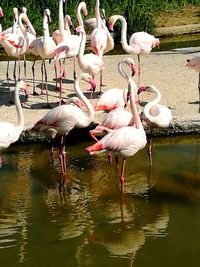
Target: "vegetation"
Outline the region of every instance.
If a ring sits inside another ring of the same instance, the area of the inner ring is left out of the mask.
[[[186,7],[190,5],[195,6],[199,9],[200,0],[132,0],[125,0],[121,1],[107,0],[100,0],[101,7],[103,7],[106,11],[106,16],[107,20],[111,15],[117,14],[121,14],[126,18],[128,25],[128,33],[132,33],[135,31],[140,31],[144,30],[153,33],[155,29],[155,20],[157,16],[159,16],[160,12],[173,12],[178,9]],[[13,7],[18,7],[19,9],[23,6],[27,7],[28,11],[28,15],[35,28],[38,33],[41,33],[42,29],[42,20],[43,12],[45,8],[49,8],[51,11],[52,23],[49,29],[52,31],[58,28],[58,4],[59,0],[45,0],[41,1],[37,0],[1,0],[1,7],[3,8],[5,15],[3,22],[3,28],[6,28],[12,25]],[[81,0],[66,0],[65,12],[69,14],[72,18],[76,25],[76,9],[80,1]],[[94,16],[94,8],[95,0],[86,0],[86,5],[87,3],[89,17]],[[118,29],[121,26],[117,26]]]

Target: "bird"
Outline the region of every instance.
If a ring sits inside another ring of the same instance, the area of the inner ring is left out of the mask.
[[[11,144],[16,142],[19,138],[23,130],[24,126],[24,117],[22,108],[19,97],[19,90],[24,90],[24,91],[27,97],[28,94],[27,87],[26,83],[23,80],[19,81],[18,81],[15,88],[15,105],[17,113],[17,122],[15,126],[13,123],[7,122],[0,122],[0,152],[9,147]]]
[[[91,33],[90,36],[90,44],[91,48],[95,54],[102,57],[103,59],[103,55],[114,48],[114,41],[110,33],[105,24],[102,20],[100,14],[100,5],[99,0],[96,0],[95,9],[95,14],[97,25]],[[101,69],[100,76],[100,88],[99,92],[100,96],[102,94],[102,90],[101,89],[103,85],[102,80],[102,71]]]
[[[149,85],[147,86],[143,86],[139,88],[137,93],[139,94],[143,92],[148,92],[156,94],[155,98],[149,102],[145,105],[141,116],[142,118],[147,124],[150,128],[150,135],[148,148],[149,162],[152,167],[152,132],[154,128],[165,128],[169,127],[172,121],[172,114],[170,109],[166,106],[159,104],[159,103],[161,99],[161,94],[159,90],[153,85]]]
[[[94,30],[97,26],[97,21],[96,17],[94,17],[84,20],[84,27],[89,30]],[[99,8],[100,15],[101,19],[102,20],[104,24],[106,24],[105,15],[105,9],[101,8]]]
[[[146,55],[150,53],[152,49],[153,48],[160,45],[160,43],[159,38],[156,38],[152,35],[148,33],[143,31],[139,32],[136,32],[132,34],[129,40],[129,45],[127,42],[127,23],[124,17],[120,15],[114,15],[110,17],[109,22],[109,28],[112,32],[113,30],[114,25],[118,19],[121,23],[122,24],[121,35],[121,43],[123,48],[127,53],[132,54],[138,55],[138,86],[140,86],[140,78],[141,74],[140,67],[140,55]]]
[[[85,31],[83,27],[78,27],[77,30],[80,34],[81,38],[81,41],[79,49],[78,56],[77,56],[80,69],[84,72],[88,73],[94,77],[96,75],[100,73],[100,71],[104,68],[104,64],[103,59],[99,56],[93,53],[84,54],[85,50],[86,39],[86,35]],[[93,91],[91,90],[92,88],[89,90],[91,91],[91,95],[90,98],[92,98],[92,95]]]
[[[96,154],[107,151],[116,155],[122,157],[122,163],[120,179],[122,192],[124,192],[124,187],[125,175],[124,177],[125,170],[125,166],[126,158],[134,155],[140,150],[144,148],[147,142],[146,138],[146,134],[145,132],[138,113],[137,107],[135,103],[135,95],[137,87],[135,81],[129,78],[128,86],[128,90],[130,94],[130,106],[132,114],[134,121],[134,126],[130,126],[122,127],[112,131],[106,135],[99,141],[92,145],[86,148],[86,149],[91,155]]]
[[[185,65],[189,68],[194,70],[199,73],[198,87],[199,97],[199,113],[200,111],[200,56],[196,56],[190,59],[187,59],[187,65]]]
[[[127,89],[115,88],[111,88],[104,92],[96,102],[95,105],[95,111],[101,111],[99,110],[109,111],[120,107],[124,107],[126,105],[127,93]],[[119,72],[127,82],[130,76],[124,71],[123,67],[125,64],[129,66],[131,70],[131,76],[134,76],[136,71],[134,60],[130,58],[124,58],[118,65],[118,70]]]
[[[0,19],[4,17],[4,14],[2,8],[0,6]],[[0,21],[0,34],[2,31],[2,26]]]
[[[74,84],[74,88],[77,95],[86,107],[87,111],[86,113],[80,108],[75,105],[67,104],[61,105],[54,108],[49,111],[44,117],[34,124],[35,125],[28,130],[33,131],[40,132],[44,133],[47,138],[53,139],[58,136],[61,137],[61,145],[59,157],[61,164],[61,171],[64,172],[66,171],[65,148],[65,139],[67,134],[74,128],[84,128],[88,126],[94,120],[95,114],[94,109],[90,101],[86,98],[82,92],[79,84],[81,80],[91,84],[92,88],[96,86],[95,82],[92,78],[92,76],[86,73],[81,73],[76,79]]]

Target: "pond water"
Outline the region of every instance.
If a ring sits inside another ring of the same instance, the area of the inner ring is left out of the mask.
[[[198,266],[200,259],[200,161],[200,138],[196,136],[185,136],[187,137],[153,138],[153,165],[150,170],[148,163],[147,147],[128,160],[125,175],[125,194],[121,194],[115,162],[110,166],[107,161],[107,155],[91,156],[83,149],[91,143],[87,141],[67,146],[68,170],[65,176],[61,175],[59,162],[55,154],[53,163],[50,156],[48,144],[28,145],[13,145],[3,153],[3,163],[0,169],[0,266],[4,267],[23,266],[49,266],[89,266],[93,267],[102,266],[140,266],[157,267]],[[59,190],[59,184],[65,184],[65,190]]]

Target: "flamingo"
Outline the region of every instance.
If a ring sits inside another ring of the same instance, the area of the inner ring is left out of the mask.
[[[94,30],[97,26],[97,21],[96,17],[92,17],[94,18],[90,18],[86,20],[84,20],[84,24],[85,28]],[[106,24],[105,15],[105,9],[101,8],[103,9],[99,8],[100,16],[103,23]]]
[[[140,73],[141,75],[140,66],[140,55],[146,55],[150,53],[153,47],[159,46],[160,42],[158,38],[156,38],[152,35],[148,34],[148,33],[143,31],[141,32],[136,32],[131,35],[128,45],[127,40],[127,23],[124,17],[119,15],[114,15],[110,17],[109,22],[109,29],[113,31],[114,24],[115,24],[117,20],[121,20],[120,21],[122,25],[121,34],[121,41],[123,49],[128,53],[138,55],[138,86],[140,86]]]
[[[87,109],[87,113],[83,112],[80,108],[74,105],[67,104],[58,106],[50,110],[42,119],[35,123],[35,125],[30,129],[39,132],[43,132],[48,138],[54,139],[57,135],[62,137],[61,143],[61,147],[59,156],[61,164],[61,168],[62,172],[66,172],[65,148],[65,139],[67,134],[74,128],[84,128],[88,126],[94,119],[95,114],[94,109],[90,102],[83,94],[80,88],[79,84],[81,80],[83,80],[91,84],[92,88],[96,86],[95,82],[90,75],[86,73],[81,73],[75,81],[74,86],[75,91],[80,100],[81,100]]]
[[[142,118],[147,124],[150,128],[151,130],[150,134],[148,150],[149,160],[150,165],[152,166],[152,132],[154,128],[165,128],[169,127],[169,126],[172,121],[172,114],[170,109],[166,106],[159,104],[159,103],[161,99],[161,94],[159,90],[153,85],[149,85],[151,86],[144,86],[139,88],[138,90],[138,94],[139,94],[143,92],[148,92],[156,94],[155,98],[151,101],[146,104],[142,113],[143,113]]]
[[[200,56],[196,56],[191,59],[187,59],[187,65],[185,65],[189,67],[189,68],[194,70],[199,73],[198,89],[199,95],[199,113],[200,111]]]
[[[121,183],[121,189],[124,193],[124,183],[125,179],[124,175],[126,158],[134,155],[140,150],[144,148],[146,144],[146,135],[142,125],[135,101],[135,92],[137,87],[134,81],[129,77],[128,89],[130,96],[130,106],[134,122],[134,126],[130,126],[122,127],[118,129],[114,130],[106,135],[101,140],[90,146],[85,149],[91,154],[91,155],[107,151],[113,153],[118,156],[122,157],[122,163],[120,179]]]
[[[23,13],[21,13],[18,20],[19,24],[20,30],[6,33],[2,32],[0,36],[0,42],[8,55],[9,56],[16,57],[14,58],[18,59],[19,75],[19,81],[20,79],[20,56],[25,54],[27,47],[27,33],[22,21],[23,19],[26,23],[30,23],[29,22],[27,15]],[[16,83],[15,69],[14,70],[14,77]]]
[[[94,76],[100,73],[100,71],[104,68],[104,64],[102,59],[101,57],[97,55],[92,53],[84,54],[85,48],[86,39],[86,35],[85,31],[83,27],[78,27],[77,31],[79,32],[81,37],[81,41],[79,50],[78,55],[78,61],[80,69],[84,72],[88,73],[93,76]],[[91,99],[92,97],[92,89],[91,91]]]
[[[126,103],[127,95],[127,89],[113,88],[111,88],[104,92],[95,104],[95,111],[104,110],[112,110],[120,107],[124,107]],[[118,70],[124,79],[128,81],[129,80],[129,76],[126,73],[123,68],[123,65],[127,65],[131,68],[132,76],[135,74],[135,64],[132,58],[124,58],[118,65]]]
[[[100,14],[100,5],[99,0],[96,0],[95,9],[95,14],[96,18],[97,26],[90,34],[91,44],[90,44],[92,49],[95,54],[102,57],[103,59],[103,55],[114,48],[114,41],[104,22],[102,20]],[[103,86],[102,81],[102,71],[101,69],[100,76],[100,87],[99,94],[103,94],[102,93],[101,87]]]
[[[19,90],[21,90],[23,89],[27,97],[27,88],[26,83],[22,80],[18,82],[17,82],[15,90],[15,105],[17,113],[17,124],[15,125],[9,122],[0,122],[0,152],[5,149],[9,147],[10,145],[18,140],[23,130],[24,124],[24,117],[23,113],[22,108],[19,97]],[[2,159],[0,158],[1,163],[2,163]]]
[[[4,17],[4,14],[2,8],[0,6],[0,19]],[[0,34],[2,31],[2,26],[0,21]]]

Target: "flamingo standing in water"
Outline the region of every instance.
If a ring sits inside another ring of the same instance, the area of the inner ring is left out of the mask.
[[[85,31],[83,27],[78,27],[77,30],[80,34],[81,38],[80,49],[79,47],[78,57],[78,61],[80,69],[84,72],[88,73],[93,76],[94,76],[100,73],[100,71],[104,68],[104,64],[102,59],[101,56],[99,56],[93,53],[84,54],[86,41],[86,35]],[[91,89],[93,89],[94,88],[89,89],[91,90],[91,99],[93,91]]]
[[[104,92],[95,104],[95,111],[104,110],[112,110],[120,107],[124,107],[126,104],[127,100],[127,89],[113,88],[111,88]],[[124,58],[118,65],[118,70],[120,74],[123,76],[128,83],[129,77],[125,71],[124,72],[123,65],[125,65],[125,64],[129,66],[131,70],[131,76],[133,76],[135,74],[136,70],[134,61],[130,58]]]
[[[93,145],[86,148],[86,149],[91,155],[107,151],[116,155],[122,157],[122,163],[120,179],[122,192],[124,192],[124,184],[125,176],[124,178],[125,166],[126,158],[134,155],[140,150],[144,148],[146,144],[146,135],[142,125],[135,101],[135,92],[137,87],[134,81],[130,77],[129,79],[128,89],[130,94],[130,106],[133,117],[134,122],[134,126],[130,126],[124,127],[114,130],[106,135],[101,140],[97,142]]]
[[[1,151],[9,147],[10,145],[18,140],[22,132],[24,125],[24,117],[23,113],[22,108],[19,97],[19,90],[24,90],[24,91],[27,97],[27,94],[28,96],[26,83],[22,80],[18,82],[17,82],[15,90],[15,105],[17,113],[17,124],[15,125],[9,122],[0,122],[0,151]],[[0,162],[2,165],[2,160],[0,157]]]
[[[189,68],[194,70],[199,73],[198,87],[199,97],[199,113],[200,111],[200,56],[196,56],[191,59],[187,59],[187,65]]]
[[[128,53],[138,55],[138,86],[140,86],[140,73],[141,75],[140,66],[140,55],[146,55],[150,53],[153,47],[159,46],[160,42],[158,38],[156,38],[152,35],[148,34],[148,33],[143,31],[141,32],[136,32],[131,35],[128,45],[127,40],[127,23],[124,17],[119,15],[114,15],[110,17],[109,22],[109,29],[113,31],[114,24],[115,24],[117,20],[121,20],[120,21],[122,25],[121,34],[121,41],[123,49]]]
[[[59,156],[61,164],[61,168],[62,172],[66,171],[65,145],[65,139],[67,134],[74,128],[84,128],[88,126],[94,119],[95,114],[94,109],[90,102],[83,94],[80,88],[79,84],[81,80],[83,80],[90,84],[93,88],[96,86],[95,82],[90,75],[86,73],[81,73],[75,81],[74,88],[76,93],[79,98],[83,103],[87,109],[87,113],[83,112],[80,108],[74,105],[67,104],[58,106],[52,109],[40,120],[30,129],[38,132],[42,132],[49,138],[53,139],[57,136],[62,136],[60,154]]]
[[[172,114],[170,109],[166,106],[159,104],[161,97],[160,91],[155,87],[155,86],[152,85],[148,86],[144,86],[139,88],[138,90],[138,94],[142,93],[143,92],[148,92],[156,94],[156,97],[151,101],[146,104],[142,113],[142,118],[147,124],[150,128],[151,130],[150,134],[148,150],[149,160],[150,165],[152,166],[152,132],[154,128],[165,128],[169,127],[169,126],[172,121]]]

